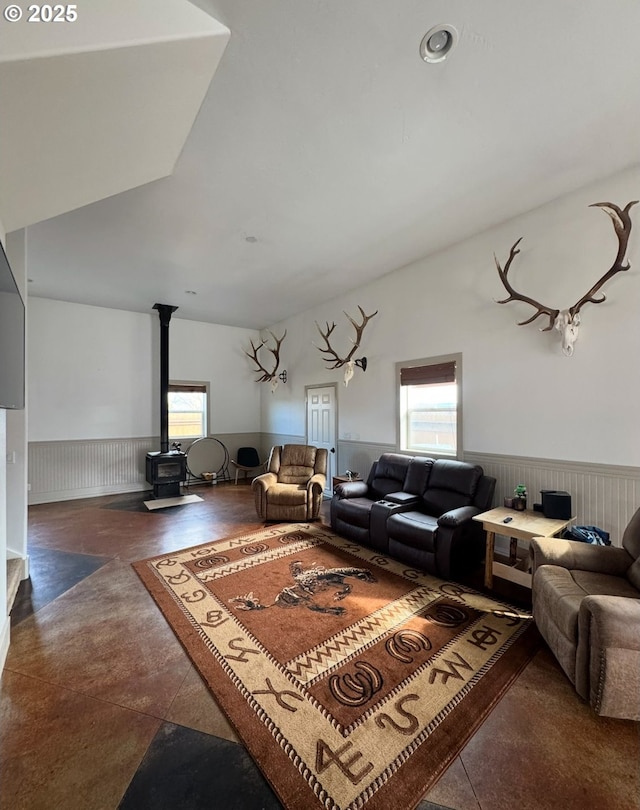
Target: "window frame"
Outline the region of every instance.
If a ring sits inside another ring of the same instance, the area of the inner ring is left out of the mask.
[[[395,398],[396,406],[396,446],[397,452],[433,458],[452,459],[463,459],[463,373],[462,352],[396,362],[396,394]],[[456,422],[456,449],[455,454],[440,453],[410,449],[403,447],[403,412],[401,399],[402,395],[401,374],[401,369],[422,366],[436,365],[455,362],[455,382],[457,393]]]
[[[171,435],[170,422],[169,418],[169,438],[170,442],[176,441],[189,444],[198,439],[211,435],[210,425],[211,427],[210,411],[211,407],[210,388],[210,383],[207,381],[185,380],[170,380],[169,383],[168,393],[170,393],[173,386],[182,386],[198,388],[204,390],[205,398],[204,419],[205,417],[205,430],[203,436],[176,437]],[[170,407],[168,409],[169,417],[171,413]]]

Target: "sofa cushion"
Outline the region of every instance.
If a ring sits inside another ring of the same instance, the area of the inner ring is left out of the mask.
[[[380,499],[389,493],[404,489],[405,480],[411,459],[411,457],[394,453],[384,453],[373,465],[367,482],[372,490],[371,494],[374,499]]]
[[[423,497],[425,511],[432,515],[440,515],[453,509],[463,506],[471,505],[479,482],[483,474],[482,468],[458,461],[438,459],[434,462],[429,479],[427,488]]]
[[[586,595],[604,595],[640,598],[640,594],[626,579],[612,575],[580,570],[573,570],[551,565],[542,565],[535,573],[536,581],[537,601],[554,606],[554,620],[558,627],[566,637],[577,642],[578,634],[578,616],[581,602]]]
[[[307,501],[307,493],[306,486],[302,485],[292,485],[278,482],[270,487],[268,493],[268,500],[270,505],[305,505]]]
[[[586,595],[601,595],[618,596],[634,598],[640,598],[640,591],[636,590],[630,582],[625,578],[603,573],[578,570],[573,570],[571,573],[575,582],[583,589]]]
[[[305,483],[313,476],[314,472],[316,456],[316,448],[311,446],[301,445],[284,445],[281,455],[280,463],[280,467],[278,471],[278,482],[288,484],[301,484]]]
[[[434,461],[433,459],[425,457],[413,457],[410,462],[403,489],[407,493],[418,496],[422,495],[427,487]]]
[[[434,551],[428,551],[423,548],[412,548],[403,543],[398,543],[390,538],[388,549],[388,554],[393,558],[421,572],[427,572],[437,576],[437,572],[436,557]]]
[[[393,515],[387,520],[387,530],[389,539],[413,548],[422,549],[431,552],[435,552],[435,533],[438,527],[437,519],[422,512],[414,511],[409,511]]]
[[[369,527],[371,508],[375,502],[367,498],[349,498],[336,501],[334,505],[335,514],[336,518],[352,525],[368,529]]]

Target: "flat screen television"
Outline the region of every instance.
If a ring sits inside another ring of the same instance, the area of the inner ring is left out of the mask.
[[[10,266],[1,243],[0,244],[0,408],[9,409],[23,409],[25,404],[25,307]]]

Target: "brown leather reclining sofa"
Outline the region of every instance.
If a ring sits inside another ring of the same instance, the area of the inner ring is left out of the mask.
[[[336,533],[373,548],[413,567],[447,579],[469,569],[481,561],[484,553],[485,537],[481,524],[472,520],[473,516],[491,508],[496,480],[484,474],[482,468],[460,461],[414,457],[393,453],[384,453],[373,465],[366,481],[345,482],[337,486],[331,504],[331,526]]]

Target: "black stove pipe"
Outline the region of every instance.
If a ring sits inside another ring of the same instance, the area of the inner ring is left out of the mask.
[[[161,453],[169,453],[169,412],[168,403],[169,381],[169,324],[172,314],[179,307],[156,303],[152,308],[158,310],[161,325],[160,338],[160,396],[161,400],[160,415],[160,429]]]

